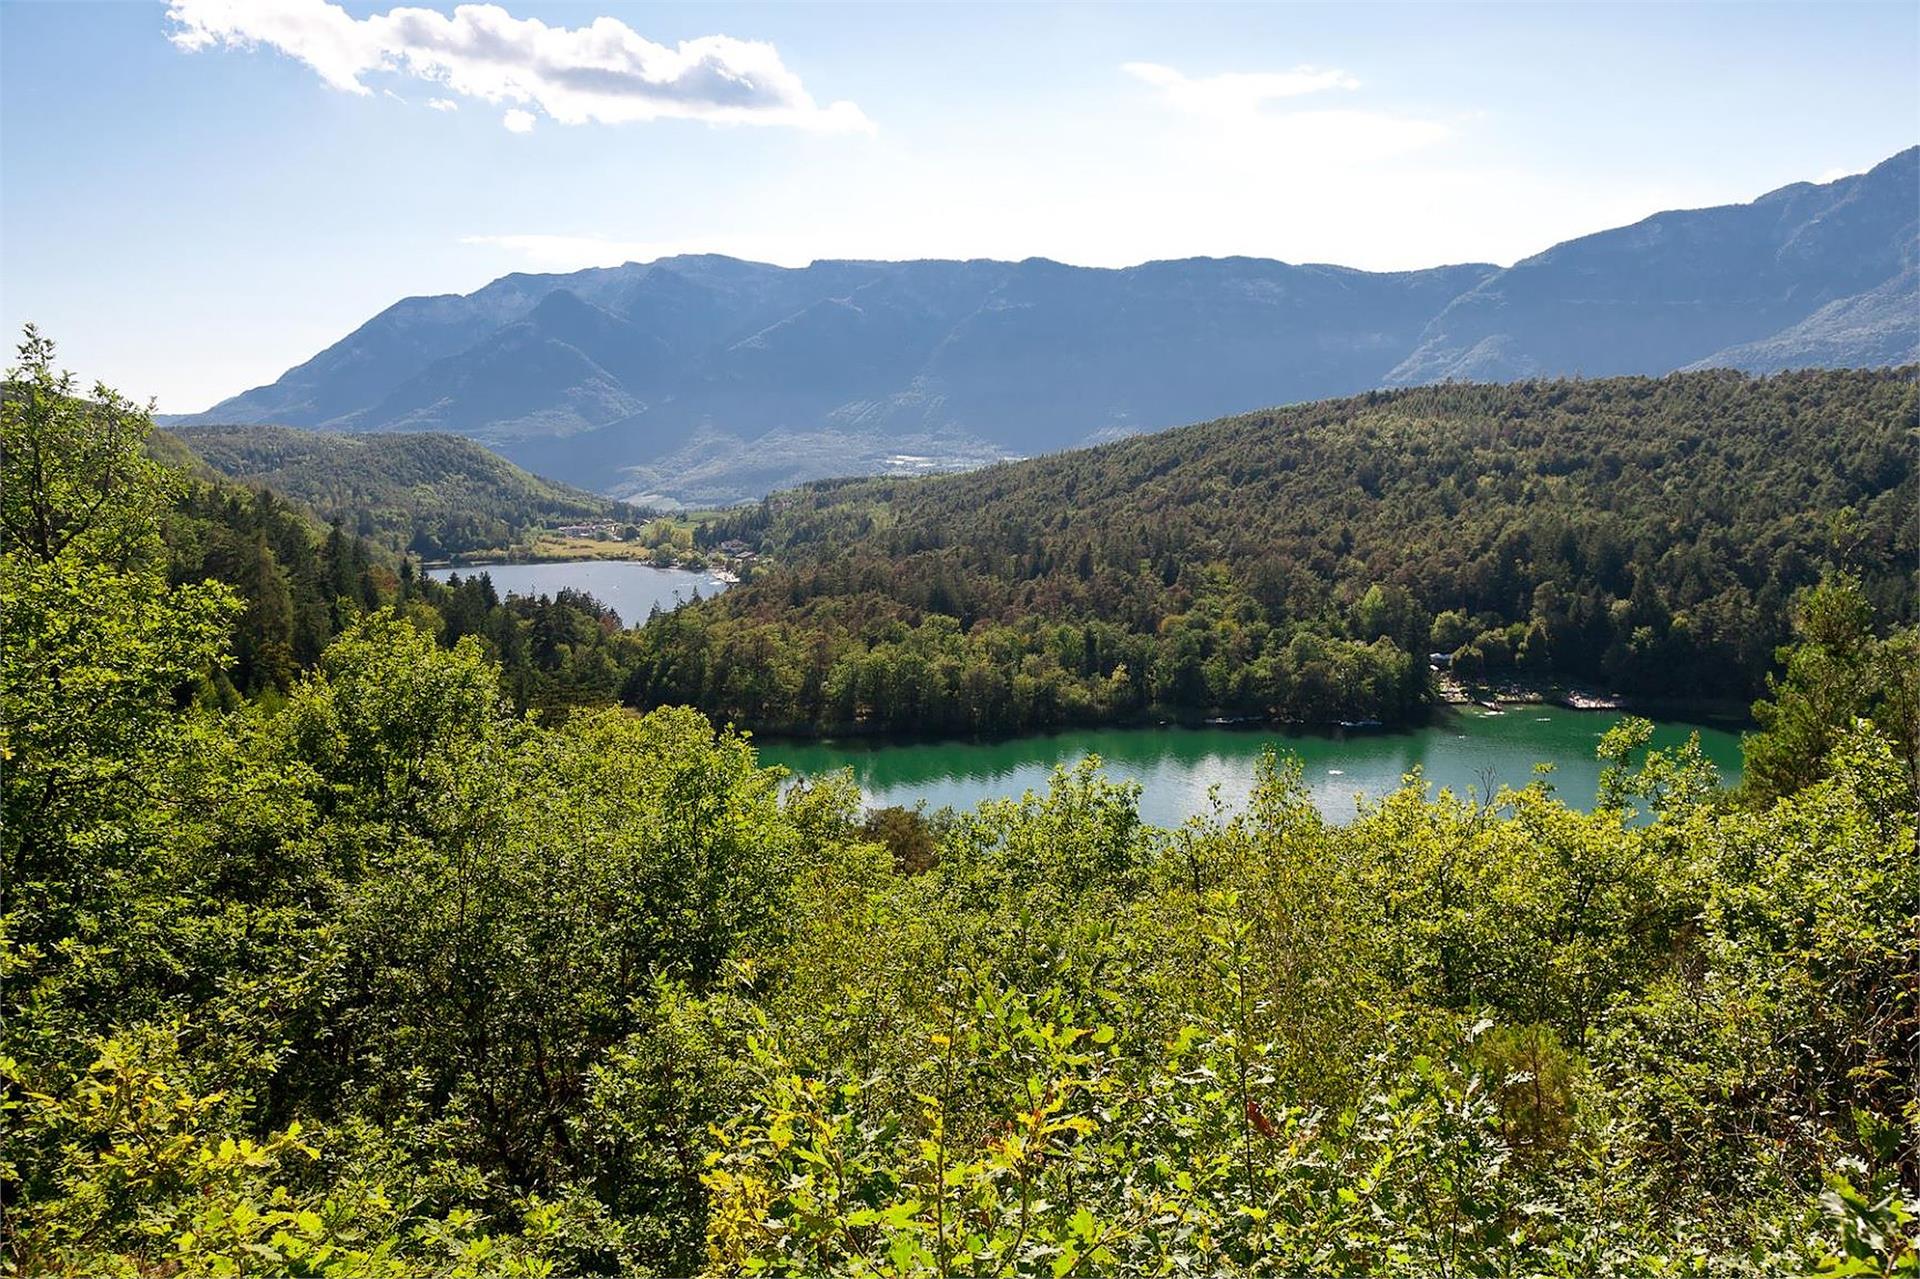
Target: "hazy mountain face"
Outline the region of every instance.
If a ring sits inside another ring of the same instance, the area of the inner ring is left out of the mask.
[[[1670,213],[1559,245],[1506,269],[1478,264],[1387,274],[1253,259],[1195,259],[1100,271],[1044,261],[819,262],[796,270],[703,255],[558,275],[509,275],[470,295],[404,299],[276,382],[230,399],[184,422],[274,423],[348,431],[451,431],[483,442],[532,470],[621,496],[724,502],[835,472],[936,469],[1064,448],[1092,439],[1379,386],[1572,374],[1660,373],[1679,368],[1879,365],[1920,359],[1916,258],[1920,147],[1853,178],[1787,187],[1744,205]]]
[[[1498,380],[1578,372],[1592,376],[1663,372],[1682,367],[1729,367],[1762,372],[1795,365],[1846,366],[1908,361],[1920,346],[1912,273],[1920,224],[1920,148],[1886,160],[1869,173],[1823,185],[1794,184],[1745,205],[1658,214],[1639,223],[1566,242],[1485,279],[1449,303],[1426,329],[1418,346],[1387,378],[1396,386],[1453,379]]]

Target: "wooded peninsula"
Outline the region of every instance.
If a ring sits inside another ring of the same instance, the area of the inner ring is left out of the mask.
[[[778,567],[647,628],[624,695],[633,706],[693,704],[723,723],[787,732],[1001,733],[1072,724],[1228,715],[1297,723],[1414,718],[1430,700],[1434,664],[1464,680],[1534,678],[1698,705],[1752,700],[1788,638],[1793,597],[1833,570],[1849,573],[1887,624],[1915,621],[1917,388],[1911,371],[1806,371],[1759,378],[1728,372],[1501,385],[1445,385],[1283,408],[949,477],[826,482],[779,494],[701,530],[705,539],[743,539]]]

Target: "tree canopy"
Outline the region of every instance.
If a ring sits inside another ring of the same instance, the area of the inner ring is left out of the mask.
[[[528,473],[470,440],[441,433],[348,434],[269,426],[180,427],[172,435],[216,473],[306,505],[324,520],[339,520],[352,532],[390,550],[432,560],[510,549],[533,529],[601,519],[645,522],[645,510]]]
[[[1912,1274],[1920,1182],[1920,881],[1913,774],[1898,756],[1909,706],[1866,675],[1829,696],[1830,672],[1871,668],[1880,638],[1850,582],[1804,598],[1764,750],[1823,749],[1818,766],[1741,796],[1720,792],[1696,745],[1647,753],[1645,721],[1623,720],[1600,744],[1609,766],[1595,812],[1569,808],[1543,778],[1483,801],[1428,795],[1417,777],[1343,827],[1322,820],[1287,760],[1271,760],[1249,809],[1155,830],[1091,759],[1036,794],[929,821],[901,812],[866,821],[849,777],[796,786],[692,708],[520,711],[482,634],[452,637],[437,604],[380,580],[282,694],[207,697],[214,673],[234,669],[245,596],[216,581],[176,582],[165,548],[180,478],[141,460],[142,416],[106,394],[75,398],[34,343],[0,412],[0,467],[9,505],[0,550],[0,749],[5,845],[0,1043],[5,1267],[17,1275],[1090,1274]]]
[[[1273,410],[954,476],[828,482],[777,495],[703,531],[709,539],[745,538],[777,567],[650,630],[627,694],[636,705],[690,703],[746,726],[787,731],[895,730],[981,732],[1163,716],[1247,715],[1297,721],[1411,717],[1426,701],[1428,654],[1441,651],[1464,679],[1557,681],[1648,698],[1743,705],[1761,691],[1776,648],[1787,641],[1792,598],[1828,573],[1851,573],[1883,626],[1915,621],[1920,497],[1913,465],[1917,395],[1912,371],[1811,371],[1758,378],[1722,371],[1639,378],[1426,387]]]

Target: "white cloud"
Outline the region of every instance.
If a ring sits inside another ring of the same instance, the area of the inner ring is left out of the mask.
[[[501,122],[508,131],[519,134],[526,134],[533,131],[537,118],[530,112],[517,108],[506,110]]]
[[[1440,121],[1347,107],[1275,108],[1274,103],[1334,91],[1353,91],[1361,82],[1346,71],[1304,65],[1280,72],[1228,73],[1193,78],[1174,68],[1155,63],[1128,62],[1120,69],[1157,90],[1157,98],[1179,118],[1192,121],[1201,130],[1190,143],[1237,170],[1251,163],[1266,165],[1315,165],[1346,169],[1432,145],[1453,136],[1453,127]]]
[[[1164,101],[1180,110],[1211,115],[1255,113],[1270,100],[1297,97],[1332,89],[1355,90],[1361,83],[1346,72],[1303,65],[1284,72],[1228,73],[1193,79],[1173,68],[1148,62],[1128,62],[1120,69],[1161,91]]]
[[[427,100],[426,105],[433,110],[444,112],[458,111],[458,103],[452,99],[435,97]]]
[[[561,124],[620,123],[680,117],[718,123],[772,124],[827,131],[872,131],[872,124],[852,102],[816,103],[773,45],[718,35],[698,37],[670,47],[649,41],[618,20],[605,16],[578,28],[552,27],[537,19],[519,19],[492,4],[460,5],[450,15],[406,6],[357,20],[329,0],[171,0],[167,15],[176,25],[169,38],[182,50],[267,45],[308,64],[329,86],[348,93],[370,94],[365,76],[385,72],[407,75],[492,104],[538,109]]]

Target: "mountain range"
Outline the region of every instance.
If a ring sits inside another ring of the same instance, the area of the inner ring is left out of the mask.
[[[1856,176],[1784,187],[1746,204],[1656,214],[1635,224],[1567,241],[1507,267],[1467,263],[1391,274],[1248,258],[1167,260],[1121,269],[1078,268],[1051,261],[819,261],[794,269],[701,254],[562,274],[510,274],[471,294],[405,298],[275,381],[175,424],[271,423],[347,432],[452,431],[540,473],[638,502],[727,502],[825,475],[955,469],[1272,405],[1395,386],[1726,367],[1761,373],[1796,367],[1882,366],[1920,360],[1920,146]]]

